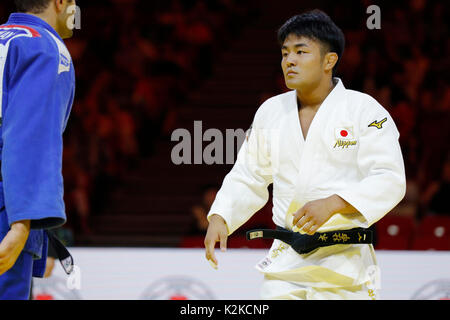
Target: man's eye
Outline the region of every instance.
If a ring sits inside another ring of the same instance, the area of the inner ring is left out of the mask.
[[[282,57],[287,57],[289,55],[286,53],[282,53]]]
[[[306,53],[304,51],[298,51],[297,54],[299,54]]]

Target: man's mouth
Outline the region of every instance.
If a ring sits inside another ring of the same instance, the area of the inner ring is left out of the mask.
[[[292,76],[298,74],[298,73],[292,70],[288,70],[286,73],[287,76]]]

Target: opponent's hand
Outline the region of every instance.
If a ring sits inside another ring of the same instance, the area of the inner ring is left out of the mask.
[[[30,220],[25,220],[23,221],[19,221],[12,224],[10,229],[0,244],[0,275],[6,272],[11,268],[12,268],[23,249],[28,238],[30,230]]]
[[[222,252],[226,251],[227,244],[228,230],[227,225],[225,221],[221,216],[215,214],[210,217],[209,221],[209,225],[207,231],[204,242],[206,253],[205,255],[207,260],[211,263],[214,268],[217,269],[218,262],[215,255],[214,250],[216,242],[220,242],[220,248]]]

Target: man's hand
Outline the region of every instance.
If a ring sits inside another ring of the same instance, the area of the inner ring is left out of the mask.
[[[337,195],[334,195],[327,198],[311,201],[307,203],[293,215],[294,217],[293,221],[294,231],[297,231],[295,227],[299,229],[303,229],[307,234],[312,235],[326,222],[335,214],[339,212],[343,214],[359,212],[354,207]]]
[[[226,250],[228,233],[228,229],[225,220],[220,216],[215,214],[210,217],[209,222],[207,233],[205,237],[204,243],[206,252],[206,258],[212,265],[216,270],[217,268],[218,262],[215,256],[214,250],[216,242],[220,242],[220,248],[223,253]]]
[[[26,220],[22,221],[19,221],[12,224],[11,228],[4,238],[0,244],[0,275],[6,272],[11,268],[12,268],[23,249],[28,238],[30,230],[30,220]]]
[[[53,271],[55,264],[55,258],[51,257],[48,256],[46,262],[46,267],[44,275],[44,278],[46,278],[50,277]]]

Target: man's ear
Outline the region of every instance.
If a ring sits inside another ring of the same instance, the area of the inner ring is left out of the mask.
[[[53,1],[55,5],[55,7],[58,13],[62,12],[64,9],[64,0],[53,0]]]
[[[338,55],[334,52],[329,52],[325,54],[324,59],[324,69],[327,71],[332,71],[338,60]]]

